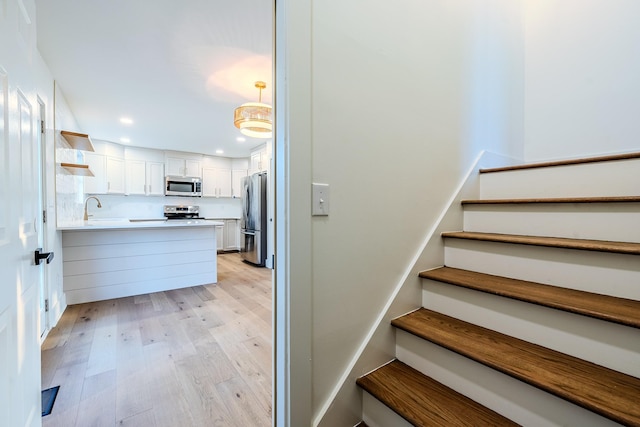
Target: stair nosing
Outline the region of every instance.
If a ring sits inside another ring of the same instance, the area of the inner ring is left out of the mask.
[[[640,425],[640,407],[637,403],[637,399],[640,395],[640,379],[590,362],[479,326],[439,313],[421,308],[411,313],[392,320],[392,325],[396,327],[505,374],[557,396],[617,422]],[[623,400],[618,406],[612,406],[611,402]],[[531,371],[530,366],[535,366],[535,378]],[[448,328],[442,327],[447,324]]]
[[[559,160],[554,161],[538,162],[516,165],[491,168],[483,168],[479,170],[479,173],[492,173],[508,171],[531,169],[551,167],[593,163],[610,161],[627,160],[640,158],[640,152],[632,152],[628,153],[609,155],[582,158]]]
[[[462,200],[460,204],[467,205],[505,204],[571,204],[620,203],[633,203],[640,202],[640,196],[606,196],[604,197],[590,197],[544,198],[522,198],[500,199],[474,199]]]
[[[446,425],[469,425],[467,420],[462,424],[458,413],[457,420],[443,420],[446,416],[446,411],[428,411],[433,406],[455,412],[456,407],[464,408],[466,413],[473,412],[476,421],[480,420],[491,425],[518,425],[504,416],[439,382],[397,359],[395,359],[356,380],[357,385],[369,393],[403,418],[414,425],[418,425],[428,417],[432,423],[435,418],[441,418],[437,421],[449,421]],[[382,380],[381,376],[386,377],[391,377],[402,383],[401,388]],[[435,392],[423,397],[422,392],[427,388]],[[425,417],[418,414],[420,410],[427,410]],[[404,374],[404,378],[399,378],[397,374]],[[387,390],[380,390],[384,384]],[[411,396],[406,392],[412,390]],[[407,405],[407,403],[414,403],[414,405]]]
[[[445,232],[440,235],[444,238],[456,238],[461,239],[526,245],[568,249],[593,251],[636,255],[640,255],[640,243],[611,241],[584,239],[577,239],[556,237],[536,236],[531,236],[508,234],[460,231],[456,232]]]
[[[482,273],[445,266],[436,269],[420,272],[419,277],[478,291],[572,313],[631,327],[640,328],[640,301],[578,290]],[[494,287],[486,283],[493,282]],[[620,315],[620,311],[624,311],[624,315]],[[544,292],[544,295],[536,296]]]

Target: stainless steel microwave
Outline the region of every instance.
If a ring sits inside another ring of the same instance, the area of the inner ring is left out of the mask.
[[[202,197],[202,185],[201,178],[197,177],[166,176],[165,189],[165,195],[170,196]]]

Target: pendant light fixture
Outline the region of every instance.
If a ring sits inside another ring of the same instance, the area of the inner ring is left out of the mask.
[[[234,125],[239,129],[241,133],[247,136],[257,138],[272,138],[272,106],[262,103],[262,90],[266,88],[266,83],[261,81],[257,81],[254,86],[259,89],[259,102],[252,102],[246,103],[235,109],[234,116]]]

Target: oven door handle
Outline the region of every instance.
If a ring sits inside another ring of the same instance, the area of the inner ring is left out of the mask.
[[[255,232],[251,232],[241,231],[241,234],[250,235],[255,236]]]

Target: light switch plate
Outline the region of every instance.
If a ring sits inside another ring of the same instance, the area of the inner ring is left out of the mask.
[[[316,183],[312,183],[312,216],[325,216],[329,215],[329,197],[330,193],[328,184]]]

